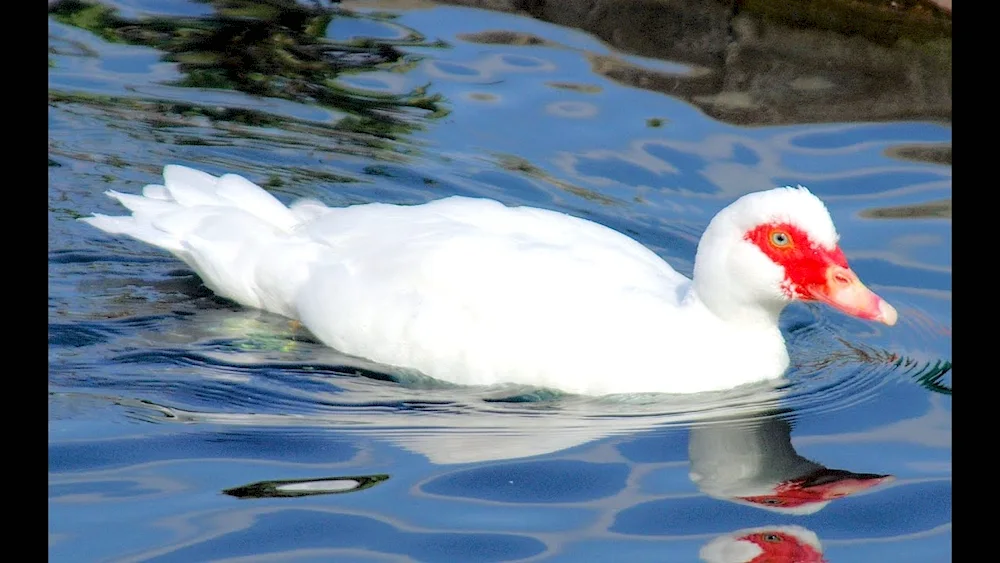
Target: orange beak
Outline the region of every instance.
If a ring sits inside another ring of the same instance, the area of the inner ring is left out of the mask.
[[[825,275],[826,283],[812,286],[806,288],[806,294],[813,299],[823,302],[849,315],[868,320],[881,322],[890,326],[894,325],[898,316],[895,308],[889,304],[865,286],[851,269],[834,264],[830,264]]]

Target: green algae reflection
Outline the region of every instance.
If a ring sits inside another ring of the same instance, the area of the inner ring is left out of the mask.
[[[122,17],[113,7],[77,0],[61,0],[50,4],[49,15],[61,23],[90,31],[107,42],[152,47],[164,53],[163,60],[176,63],[182,77],[174,86],[233,90],[260,97],[275,98],[332,109],[348,115],[336,127],[351,132],[364,132],[378,137],[394,139],[419,127],[414,115],[430,118],[446,115],[440,96],[427,94],[426,87],[396,95],[348,90],[338,85],[336,79],[340,74],[413,67],[414,59],[396,48],[405,45],[442,46],[438,43],[429,43],[417,32],[396,40],[335,42],[325,38],[326,29],[335,17],[354,18],[361,16],[334,8],[299,4],[291,0],[207,0],[215,14],[200,18],[155,16],[132,20]]]

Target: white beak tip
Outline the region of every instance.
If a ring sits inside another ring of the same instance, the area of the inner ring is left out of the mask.
[[[884,300],[880,300],[879,305],[880,320],[885,324],[889,326],[893,326],[897,322],[898,316],[897,310]]]

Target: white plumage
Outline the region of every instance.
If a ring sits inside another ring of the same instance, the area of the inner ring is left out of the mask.
[[[714,390],[780,376],[789,362],[776,318],[788,300],[779,291],[783,270],[740,237],[748,222],[782,219],[798,223],[824,244],[836,245],[836,233],[823,204],[804,189],[781,188],[743,197],[714,218],[698,248],[694,285],[646,247],[607,227],[558,212],[526,207],[507,207],[493,200],[452,197],[414,206],[367,204],[335,209],[308,199],[287,206],[243,177],[229,174],[219,177],[172,164],[164,168],[164,185],[145,186],[142,196],[108,192],[133,213],[123,217],[97,215],[83,220],[107,232],[125,234],[169,251],[188,264],[214,292],[243,305],[263,309],[301,321],[320,341],[342,352],[460,384],[523,383],[578,393],[687,392]]]

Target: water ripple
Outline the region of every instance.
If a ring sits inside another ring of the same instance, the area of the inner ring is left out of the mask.
[[[394,426],[393,416],[378,420],[370,410],[393,409],[398,414],[416,412],[450,416],[471,413],[494,422],[488,426],[503,427],[506,418],[544,416],[565,418],[565,426],[574,427],[584,421],[615,419],[610,427],[637,428],[651,426],[688,424],[725,415],[790,409],[798,415],[846,409],[875,398],[885,386],[903,381],[938,381],[952,368],[949,362],[940,358],[921,359],[857,343],[821,309],[803,307],[791,316],[786,328],[793,357],[797,359],[785,380],[723,392],[684,396],[644,394],[584,398],[527,386],[461,387],[402,370],[343,355],[290,330],[282,318],[258,313],[237,314],[228,310],[203,310],[183,315],[154,315],[102,321],[50,324],[50,340],[57,346],[117,346],[114,339],[171,322],[171,337],[183,346],[122,349],[112,357],[117,374],[128,374],[129,387],[136,393],[156,392],[170,407],[184,413],[173,418],[247,417],[242,423],[274,425],[315,423],[325,427],[341,416],[357,424]]]
[[[626,57],[586,34],[516,15],[442,6],[405,9],[402,3],[367,3],[394,13],[356,12],[338,4],[330,19],[266,22],[276,3],[116,0],[100,4],[59,3],[81,14],[49,23],[49,407],[50,553],[57,560],[413,559],[696,560],[701,547],[757,530],[829,542],[831,560],[889,560],[898,555],[945,559],[950,537],[951,351],[951,213],[930,213],[951,199],[950,126],[930,123],[845,123],[738,128],[709,118],[683,96],[662,95],[663,84],[715,80],[675,64]],[[699,238],[714,213],[741,193],[782,183],[805,184],[826,200],[853,268],[901,312],[898,326],[888,329],[845,317],[825,307],[794,305],[782,319],[794,365],[781,381],[695,396],[652,394],[586,397],[526,386],[461,387],[348,356],[324,347],[280,317],[247,311],[216,297],[167,253],[98,233],[76,217],[121,211],[102,191],[134,191],[158,178],[164,162],[245,175],[283,200],[311,196],[335,206],[372,202],[415,203],[459,193],[548,208],[595,220],[630,235],[690,275]],[[754,498],[780,478],[821,486],[842,477],[849,488],[896,478],[805,518],[740,504],[706,481],[690,478],[713,468],[740,473]],[[322,15],[303,4],[281,2],[284,13]],[[213,50],[239,36],[241,49]],[[735,448],[690,448],[717,440]],[[946,530],[928,541],[916,538],[926,530]],[[900,158],[905,149],[924,160]]]
[[[875,348],[849,344],[822,315],[816,323],[800,323],[791,330],[793,346],[826,351],[808,356],[790,371],[787,381],[690,396],[651,394],[585,397],[523,386],[461,387],[355,360],[329,363],[296,359],[303,351],[287,354],[268,351],[243,350],[216,339],[199,344],[200,353],[187,348],[162,348],[120,353],[113,360],[128,375],[129,396],[143,399],[129,402],[132,416],[149,422],[193,422],[317,432],[329,429],[384,438],[445,464],[489,457],[493,459],[517,458],[564,449],[604,437],[648,431],[656,428],[700,426],[723,419],[802,416],[847,409],[875,399],[885,387],[904,381],[935,381],[951,370],[948,361],[920,361]],[[308,353],[337,359],[336,352],[306,342]],[[102,375],[76,385],[101,386]]]

